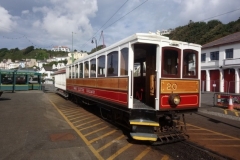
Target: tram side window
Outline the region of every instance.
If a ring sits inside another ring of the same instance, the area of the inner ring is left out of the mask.
[[[75,68],[76,67],[72,66],[72,78],[75,78]]]
[[[91,68],[90,77],[96,77],[96,59],[92,59],[90,62]]]
[[[105,77],[105,55],[98,57],[98,77]]]
[[[78,78],[78,65],[79,64],[75,65],[75,76],[76,74],[75,78]]]
[[[107,55],[107,76],[118,76],[118,51],[114,51],[110,53]]]
[[[79,68],[80,66],[80,73],[79,78],[83,78],[83,63],[80,63]]]
[[[128,48],[123,48],[121,51],[121,68],[120,73],[121,71],[120,75],[128,75],[128,51],[129,53]]]
[[[146,62],[137,62],[135,63],[134,64],[134,77],[146,76]]]
[[[183,77],[196,77],[197,75],[197,70],[198,72],[197,68],[198,64],[197,57],[197,53],[196,51],[188,50],[186,51],[184,51],[183,54]]]
[[[69,76],[70,80],[72,77],[71,74],[72,76],[72,71],[70,66],[69,68]]]
[[[84,63],[84,78],[89,78],[89,62],[88,61]]]
[[[4,84],[13,84],[13,79],[12,74],[6,75],[8,74],[2,74],[1,77],[1,83]]]
[[[165,49],[163,50],[162,69],[162,75],[164,76],[168,76],[172,77],[173,75],[173,77],[180,76],[179,71],[179,62],[178,64],[180,57],[180,51],[177,51],[179,50],[168,48],[170,49]]]

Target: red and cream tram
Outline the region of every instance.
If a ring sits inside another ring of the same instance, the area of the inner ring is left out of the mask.
[[[77,60],[72,64],[66,67],[66,91],[61,91],[66,93],[71,99],[86,104],[98,106],[105,116],[115,122],[129,127],[131,137],[136,140],[140,140],[164,143],[181,140],[178,123],[174,123],[185,113],[197,112],[200,102],[200,56],[201,46],[196,44],[171,40],[167,37],[151,33],[137,33],[110,46],[85,57]]]

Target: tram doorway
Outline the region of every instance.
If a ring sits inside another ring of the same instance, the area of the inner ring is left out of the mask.
[[[134,45],[134,75],[133,84],[134,98],[139,104],[139,101],[150,107],[154,108],[155,106],[156,89],[155,82],[156,81],[155,77],[156,71],[155,73],[156,67],[156,56],[157,46],[152,44],[146,44],[140,43]]]

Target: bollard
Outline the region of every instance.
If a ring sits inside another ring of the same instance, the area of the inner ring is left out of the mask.
[[[221,95],[219,93],[217,96],[217,105],[221,105]]]
[[[228,108],[229,110],[233,110],[233,102],[231,94],[229,97],[229,103]]]

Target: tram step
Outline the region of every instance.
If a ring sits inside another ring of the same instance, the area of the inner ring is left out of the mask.
[[[131,137],[136,140],[151,141],[157,141],[157,137],[158,138],[156,134],[146,133],[130,133]]]
[[[158,127],[159,125],[160,124],[154,121],[149,120],[137,119],[132,119],[134,120],[129,120],[131,126],[132,125],[140,125],[149,126],[153,126]]]

